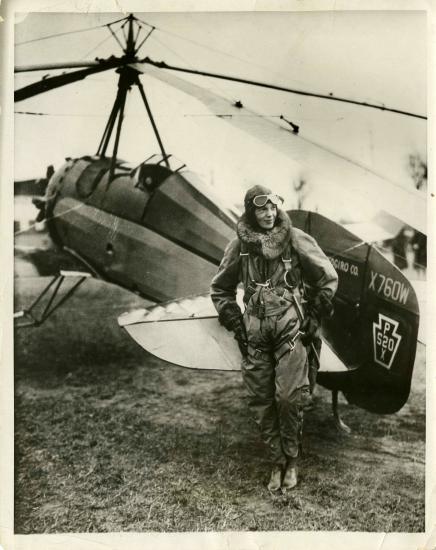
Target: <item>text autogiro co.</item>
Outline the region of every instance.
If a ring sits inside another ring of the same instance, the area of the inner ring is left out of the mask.
[[[359,274],[359,266],[355,264],[351,263],[346,260],[340,259],[336,257],[329,257],[330,260],[333,265],[337,271],[342,271],[340,272],[348,273],[354,276],[358,276]]]

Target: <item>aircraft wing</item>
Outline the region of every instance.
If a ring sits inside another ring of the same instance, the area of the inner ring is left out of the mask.
[[[368,243],[373,243],[387,240],[395,237],[395,233],[391,231],[387,230],[373,222],[361,222],[357,223],[344,224],[343,227],[364,241]]]
[[[198,85],[179,77],[164,69],[160,69],[143,63],[135,63],[134,68],[195,98],[207,107],[213,114],[240,130],[253,136],[319,177],[313,178],[314,187],[318,185],[320,189],[326,186],[334,192],[342,192],[355,193],[357,202],[359,196],[370,201],[421,232],[426,234],[426,195],[412,188],[408,188],[377,173],[370,168],[345,157],[323,145],[310,140],[300,133],[294,133],[287,123],[259,115],[244,106],[238,106],[210,89]]]
[[[209,295],[200,295],[192,297],[168,302],[164,304],[160,304],[148,309],[141,309],[123,314],[118,318],[118,322],[141,347],[161,359],[169,363],[189,368],[212,370],[240,370],[241,354],[233,335],[218,323],[218,316]],[[320,372],[346,372],[347,368],[326,344],[322,350],[321,365]],[[242,289],[238,293],[238,302],[242,307]]]

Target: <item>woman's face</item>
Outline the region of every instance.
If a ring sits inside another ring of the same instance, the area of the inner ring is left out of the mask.
[[[272,204],[271,202],[267,202],[264,206],[260,208],[256,208],[254,212],[256,220],[259,226],[263,229],[273,229],[274,225],[277,215],[277,206]]]

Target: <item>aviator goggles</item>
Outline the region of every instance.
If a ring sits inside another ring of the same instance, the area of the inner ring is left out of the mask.
[[[253,198],[253,203],[256,207],[260,208],[265,206],[268,201],[269,201],[274,205],[279,206],[283,204],[283,198],[278,195],[274,194],[261,194],[263,195],[258,195]]]

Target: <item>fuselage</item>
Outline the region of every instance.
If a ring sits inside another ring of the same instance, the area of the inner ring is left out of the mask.
[[[190,172],[174,171],[157,163],[144,163],[134,168],[118,160],[112,181],[108,181],[111,159],[98,157],[84,157],[69,160],[51,178],[46,191],[46,214],[51,235],[57,243],[73,251],[89,264],[93,270],[106,279],[154,300],[159,301],[206,292],[223,254],[226,244],[234,235],[236,217],[217,200],[196,175]]]

